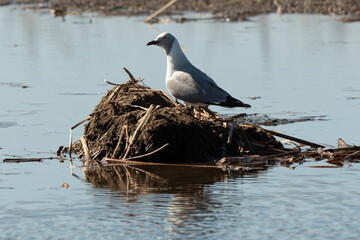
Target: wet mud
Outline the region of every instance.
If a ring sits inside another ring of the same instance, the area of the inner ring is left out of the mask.
[[[360,1],[354,0],[311,0],[307,1],[299,0],[260,0],[256,1],[240,0],[219,1],[215,0],[200,0],[196,1],[188,0],[177,1],[161,13],[162,16],[167,15],[181,15],[186,11],[207,12],[213,14],[214,18],[225,21],[231,21],[246,20],[248,17],[263,14],[277,12],[278,14],[287,13],[317,13],[331,15],[360,14]],[[50,1],[44,0],[24,0],[16,2],[23,4],[36,4],[34,8],[51,8],[54,15],[63,15],[67,13],[74,14],[80,14],[86,12],[95,12],[104,15],[147,15],[151,14],[169,2],[168,0],[153,0],[145,1],[141,0],[123,1],[87,0],[54,0]],[[0,5],[10,4],[9,0],[1,0]],[[350,21],[357,18],[347,17],[344,21]],[[180,18],[180,22],[187,20],[184,18]]]

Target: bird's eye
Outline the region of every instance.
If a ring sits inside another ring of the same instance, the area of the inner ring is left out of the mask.
[[[163,36],[165,37],[161,37],[164,39],[166,39],[166,36]]]

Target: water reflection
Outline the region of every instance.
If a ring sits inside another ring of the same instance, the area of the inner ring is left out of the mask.
[[[220,169],[215,169],[211,168],[207,169],[202,168],[158,166],[135,166],[90,167],[86,164],[85,176],[87,181],[91,182],[96,188],[109,188],[116,191],[112,195],[117,198],[127,198],[126,202],[130,204],[134,203],[142,205],[147,202],[153,207],[146,207],[141,210],[136,212],[130,211],[125,213],[128,217],[137,219],[147,215],[147,211],[151,211],[151,215],[162,213],[159,217],[164,218],[169,225],[169,230],[179,233],[186,230],[194,230],[201,227],[197,223],[210,224],[213,219],[209,219],[209,215],[216,218],[216,211],[222,207],[224,199],[218,196],[210,186],[218,182],[226,183],[242,177],[251,178],[257,178],[260,172],[227,172]],[[241,205],[241,193],[236,200]],[[117,204],[115,199],[110,207],[114,208]],[[128,208],[136,208],[135,205]],[[167,213],[164,212],[165,208]]]
[[[256,177],[258,173],[258,170],[249,172],[242,171],[234,172],[230,172],[215,168],[197,168],[177,166],[150,166],[130,166],[126,165],[114,166],[90,166],[86,161],[83,168],[83,170],[87,181],[91,182],[95,187],[106,187],[126,194],[131,192],[131,194],[166,193],[175,193],[179,191],[193,194],[200,197],[202,194],[204,184],[213,184],[219,181],[225,181],[236,178],[246,176]]]
[[[300,166],[293,170],[286,168],[273,168],[265,172],[229,174],[225,172],[184,169],[163,170],[159,167],[154,168],[128,169],[134,181],[130,184],[125,174],[119,177],[116,173],[109,179],[106,174],[86,177],[93,180],[93,186],[69,175],[67,167],[54,161],[36,164],[2,164],[0,175],[2,236],[9,239],[57,239],[92,239],[96,238],[151,239],[155,237],[166,239],[203,238],[215,239],[262,239],[266,237],[276,239],[336,239],[341,232],[343,238],[356,239],[360,232],[358,222],[359,210],[359,167],[323,169]],[[278,127],[280,132],[321,143],[336,144],[336,138],[341,137],[350,144],[358,144],[360,137],[356,132],[360,115],[359,106],[359,23],[343,24],[328,16],[314,15],[285,15],[281,18],[273,15],[254,17],[252,21],[227,24],[214,22],[191,22],[184,24],[156,24],[159,30],[173,32],[189,50],[189,58],[236,96],[261,96],[252,110],[263,114],[282,113],[281,118],[308,115],[328,115],[329,121],[316,121]],[[153,88],[164,89],[165,59],[159,49],[147,49],[145,43],[158,34],[136,18],[96,17],[91,25],[88,18],[67,16],[66,22],[43,15],[6,7],[0,9],[0,40],[2,75],[0,86],[0,127],[2,138],[0,144],[1,153],[32,157],[40,156],[25,150],[52,151],[68,141],[68,129],[91,112],[101,96],[97,92],[105,93],[108,89],[102,78],[120,82],[126,81],[121,69],[124,65]],[[67,189],[60,187],[65,181],[71,186]],[[219,109],[223,114],[235,111]],[[113,190],[109,190],[109,180]]]

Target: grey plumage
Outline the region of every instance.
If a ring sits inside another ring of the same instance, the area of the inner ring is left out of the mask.
[[[197,106],[217,105],[227,107],[243,107],[247,108],[251,106],[240,101],[234,98],[228,93],[217,85],[214,80],[190,63],[182,51],[176,38],[169,33],[162,33],[154,40],[149,42],[147,45],[156,45],[161,47],[164,49],[167,56],[167,65],[166,86],[174,97],[178,99],[183,100],[185,104]]]

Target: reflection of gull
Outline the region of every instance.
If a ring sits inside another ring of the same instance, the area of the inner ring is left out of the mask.
[[[156,39],[146,44],[149,45],[156,45],[161,47],[165,50],[167,57],[167,63],[166,86],[174,97],[178,99],[183,100],[185,104],[197,106],[199,107],[199,117],[200,119],[201,106],[216,105],[227,107],[243,107],[247,108],[251,106],[234,98],[228,93],[217,85],[214,80],[198,69],[191,64],[182,51],[176,38],[169,33],[161,33]]]

